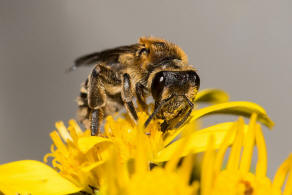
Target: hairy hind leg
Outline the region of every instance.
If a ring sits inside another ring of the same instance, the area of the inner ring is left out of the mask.
[[[96,135],[100,134],[100,128],[104,113],[102,108],[105,106],[106,98],[106,96],[104,86],[99,74],[100,70],[98,66],[96,66],[89,77],[88,82],[88,105],[91,110],[90,115],[90,123],[91,135]]]

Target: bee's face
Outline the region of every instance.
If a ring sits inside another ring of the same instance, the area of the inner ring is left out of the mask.
[[[186,71],[161,71],[155,74],[151,87],[151,92],[157,106],[164,100],[168,98],[172,97],[170,101],[169,101],[162,107],[158,116],[160,118],[165,118],[166,120],[170,119],[174,119],[185,113],[188,107],[188,103],[185,99],[194,100],[200,85],[200,81],[199,77],[195,71],[191,70]]]
[[[151,87],[151,92],[153,97],[155,101],[159,101],[170,96],[181,96],[185,95],[188,96],[190,90],[198,90],[200,84],[200,80],[199,77],[196,72],[192,70],[187,70],[189,71],[161,71],[155,74]],[[194,97],[188,97],[191,99]],[[191,94],[194,95],[196,94]]]

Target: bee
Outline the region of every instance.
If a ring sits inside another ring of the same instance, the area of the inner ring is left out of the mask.
[[[86,127],[91,129],[91,135],[99,135],[102,121],[105,116],[112,114],[124,108],[135,123],[138,119],[137,112],[133,102],[135,98],[139,107],[147,113],[149,106],[146,102],[147,96],[152,96],[154,103],[154,107],[149,117],[144,124],[146,128],[153,118],[162,119],[161,128],[163,132],[167,130],[180,127],[189,117],[194,107],[194,100],[200,85],[200,79],[194,67],[188,64],[188,60],[187,56],[183,50],[175,44],[165,40],[153,37],[141,37],[137,44],[128,45],[102,51],[83,56],[77,59],[70,70],[74,70],[79,67],[84,66],[94,66],[86,81],[82,84],[80,95],[77,100],[79,108],[78,113],[78,118]]]

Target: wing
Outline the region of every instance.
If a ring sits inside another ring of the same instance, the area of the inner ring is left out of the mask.
[[[79,67],[84,66],[90,66],[94,65],[98,63],[105,63],[110,66],[111,64],[115,64],[119,62],[119,57],[121,54],[130,53],[135,53],[139,47],[139,44],[132,44],[134,45],[122,46],[116,48],[110,49],[109,49],[98,52],[93,53],[83,56],[79,57],[81,58],[76,59],[74,65],[67,69],[67,73],[68,72],[75,70]]]

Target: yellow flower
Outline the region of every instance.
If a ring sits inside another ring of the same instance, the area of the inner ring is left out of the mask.
[[[227,102],[228,96],[221,91],[215,90],[206,90],[199,93],[197,97],[197,102],[210,102],[216,104],[200,109],[194,110],[187,124],[178,129],[170,131],[164,134],[160,131],[160,122],[157,120],[152,122],[147,129],[141,128],[148,116],[144,113],[139,113],[139,121],[137,125],[133,124],[127,119],[120,118],[115,121],[110,117],[107,118],[105,125],[105,131],[102,137],[96,136],[92,137],[88,130],[83,132],[74,120],[70,120],[68,130],[61,121],[56,124],[57,131],[53,131],[50,135],[53,141],[51,149],[51,153],[46,155],[44,159],[47,162],[48,157],[53,157],[52,164],[57,171],[53,170],[48,166],[36,161],[21,161],[5,164],[0,166],[0,190],[6,194],[25,193],[40,194],[66,194],[80,191],[81,190],[90,193],[101,189],[105,192],[111,193],[106,186],[114,186],[126,189],[130,194],[132,189],[144,188],[139,183],[140,178],[147,178],[154,181],[152,186],[154,190],[156,184],[163,181],[160,176],[168,178],[176,178],[179,171],[175,168],[179,158],[183,156],[188,156],[191,154],[205,151],[207,147],[209,134],[213,134],[215,138],[214,143],[214,148],[218,148],[222,143],[233,123],[223,123],[200,130],[196,132],[196,120],[204,116],[215,113],[227,113],[245,115],[249,115],[252,113],[258,113],[258,120],[270,127],[274,124],[268,117],[264,109],[256,104],[248,102]],[[121,184],[111,185],[110,181],[110,171],[120,176],[114,180]],[[128,168],[133,160],[135,163],[135,169],[132,175]],[[235,132],[226,143],[226,145],[231,145],[235,138]],[[148,170],[151,163],[155,163],[158,167],[154,168],[153,172]],[[161,165],[167,160],[167,167],[173,167],[170,169],[164,169]],[[196,189],[194,186],[183,184],[192,191]],[[184,134],[188,136],[182,136],[176,139],[180,134]],[[60,185],[56,186],[56,181],[60,182]],[[169,182],[176,183],[178,179]],[[130,186],[128,185],[127,181],[131,181]],[[180,170],[188,170],[183,168]],[[186,174],[186,171],[181,171]]]
[[[91,191],[90,186],[99,187],[99,181],[98,176],[96,171],[98,167],[104,163],[106,150],[111,143],[111,140],[103,137],[91,136],[89,129],[83,132],[78,125],[74,120],[70,120],[68,130],[62,122],[57,122],[56,127],[58,131],[53,131],[50,135],[54,143],[51,147],[51,153],[45,155],[44,160],[47,163],[49,157],[53,157],[52,164],[58,171],[60,175],[66,178],[72,182],[77,186],[82,188],[86,191]],[[88,141],[85,144],[84,141]]]
[[[204,156],[201,173],[201,194],[204,195],[228,194],[233,195],[251,195],[249,194],[258,195],[269,195],[267,194],[278,195],[282,194],[287,195],[292,195],[292,155],[282,164],[276,174],[273,182],[266,176],[267,168],[267,153],[264,139],[260,125],[256,123],[256,113],[251,117],[250,124],[246,127],[242,118],[237,121],[226,135],[217,152],[214,149],[214,139],[213,135],[210,139],[208,148]],[[226,168],[222,169],[222,163],[227,150],[230,139],[234,139],[234,142],[231,148]],[[257,148],[257,161],[255,173],[251,172],[250,169],[253,152],[255,143]],[[287,175],[289,175],[286,182],[286,186],[282,192],[284,180]],[[236,134],[235,138],[232,137]]]
[[[148,144],[139,144],[136,148],[136,153],[125,163],[121,164],[118,159],[119,145],[115,145],[112,149],[111,157],[105,165],[102,173],[101,171],[102,179],[101,186],[99,194],[104,195],[118,195],[122,194],[133,195],[139,194],[144,195],[154,194],[165,195],[186,195],[197,194],[199,184],[195,182],[190,183],[190,179],[192,174],[193,162],[193,157],[191,154],[187,155],[179,166],[178,166],[181,154],[181,150],[177,150],[164,167],[156,166],[154,168],[150,168],[149,164],[149,160],[147,157],[147,153],[150,149]],[[135,139],[139,142],[144,142],[144,132],[142,128],[138,128]],[[187,140],[185,142],[181,142],[179,148],[181,149],[188,144],[190,140],[186,134],[185,136]]]
[[[50,167],[40,162],[31,160],[24,160],[22,161],[18,161],[5,164],[0,166],[0,195],[2,191],[2,193],[6,195],[25,194],[23,195],[30,194],[68,194],[80,191],[81,189],[60,175]]]

